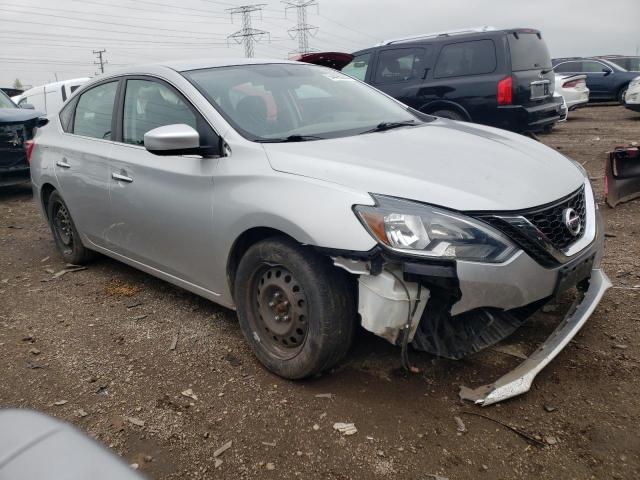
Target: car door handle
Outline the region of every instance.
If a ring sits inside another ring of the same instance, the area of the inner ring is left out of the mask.
[[[66,158],[64,158],[61,160],[56,161],[56,165],[59,167],[67,169],[71,168],[71,165],[68,163]]]
[[[112,172],[112,178],[118,181],[126,182],[127,183],[132,183],[134,179],[125,175],[119,174],[114,172],[113,174]]]

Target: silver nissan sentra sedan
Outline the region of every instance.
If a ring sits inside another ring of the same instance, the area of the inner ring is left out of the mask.
[[[49,222],[57,248],[67,263],[84,263],[97,251],[235,310],[243,332],[258,359],[273,373],[294,380],[314,375],[335,365],[348,352],[357,324],[399,346],[407,366],[407,346],[457,360],[503,340],[553,297],[571,288],[577,302],[548,340],[521,365],[489,385],[473,389],[462,387],[461,397],[485,405],[528,391],[536,374],[558,354],[591,315],[610,283],[600,268],[604,232],[590,183],[582,166],[533,140],[501,130],[428,116],[409,108],[369,86],[334,70],[296,62],[222,59],[141,66],[98,77],[75,93],[52,121],[37,132],[30,159],[35,198]]]

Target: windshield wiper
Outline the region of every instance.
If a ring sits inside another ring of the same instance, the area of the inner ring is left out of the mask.
[[[404,120],[406,121],[388,122],[384,122],[380,123],[374,128],[365,131],[360,134],[385,131],[406,126],[414,126],[419,124],[416,120]]]
[[[319,136],[313,135],[307,135],[293,134],[283,138],[264,139],[258,140],[261,143],[285,143],[300,142],[318,140],[326,139],[326,137]]]

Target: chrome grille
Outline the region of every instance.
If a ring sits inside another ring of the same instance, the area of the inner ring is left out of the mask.
[[[587,217],[584,186],[568,196],[554,203],[531,209],[512,212],[486,213],[474,215],[476,217],[488,223],[509,237],[541,265],[549,267],[558,265],[563,257],[562,252],[582,238],[586,229]],[[582,225],[581,232],[577,235],[573,236],[564,223],[563,214],[567,208],[573,208],[581,219]]]

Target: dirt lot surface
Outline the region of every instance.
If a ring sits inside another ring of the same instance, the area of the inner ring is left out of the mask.
[[[151,478],[291,478],[320,479],[379,478],[427,479],[436,474],[453,479],[535,479],[640,478],[640,200],[611,209],[601,204],[607,228],[605,267],[614,285],[580,334],[536,380],[530,393],[497,406],[483,408],[461,403],[457,396],[460,384],[476,386],[493,380],[519,363],[519,359],[491,349],[459,363],[413,352],[410,359],[423,373],[406,376],[399,369],[399,350],[362,331],[347,360],[339,368],[317,379],[293,383],[271,375],[258,364],[245,344],[234,313],[107,258],[100,258],[83,270],[55,277],[65,267],[56,253],[48,227],[35,206],[28,187],[0,191],[0,406],[38,409],[72,423],[112,449]],[[571,120],[540,140],[585,164],[601,199],[604,153],[612,147],[640,140],[640,116],[620,107],[598,106],[571,113]],[[528,354],[554,328],[566,300],[537,315],[505,343]],[[344,437],[332,428],[334,422],[354,422],[359,432]],[[495,422],[467,412],[484,414],[542,441],[535,443]],[[216,459],[213,452],[230,440],[231,447]],[[459,432],[455,417],[462,419],[466,432]],[[193,399],[181,394],[191,388]]]

